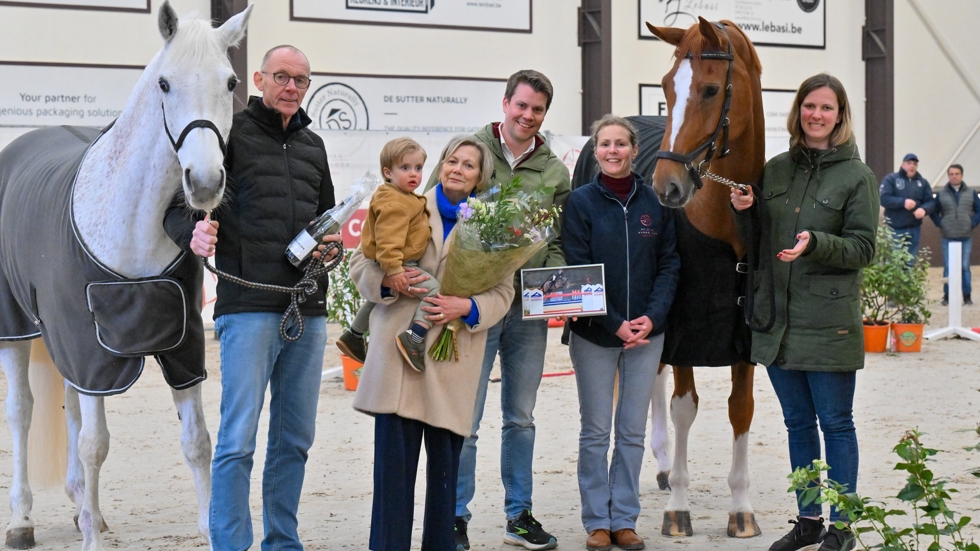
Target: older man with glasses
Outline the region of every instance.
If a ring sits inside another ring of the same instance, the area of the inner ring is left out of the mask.
[[[268,444],[262,483],[264,534],[262,550],[302,550],[297,531],[297,511],[305,473],[305,463],[313,440],[326,333],[326,276],[322,277],[317,291],[300,306],[305,329],[299,340],[289,341],[280,334],[280,321],[290,302],[287,294],[243,287],[223,279],[218,280],[215,327],[221,346],[221,416],[212,468],[212,497],[210,507],[211,546],[216,551],[239,551],[249,549],[253,541],[249,492],[258,424],[266,389],[271,388]],[[307,56],[293,46],[277,46],[269,51],[252,80],[263,96],[250,98],[247,108],[234,116],[225,161],[229,200],[215,211],[213,219],[194,222],[184,209],[182,197],[176,197],[163,222],[170,236],[181,247],[203,257],[215,256],[216,268],[251,281],[293,287],[304,273],[291,265],[284,253],[292,238],[320,214],[334,206],[334,191],[323,140],[306,127],[312,122],[300,105],[310,85]],[[286,333],[296,335],[298,320],[293,317]],[[340,241],[340,235],[325,236],[324,241]]]

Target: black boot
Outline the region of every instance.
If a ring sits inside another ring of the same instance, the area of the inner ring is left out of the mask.
[[[964,305],[971,305],[973,304],[970,294],[966,294],[965,296],[964,294]]]
[[[793,529],[772,545],[768,551],[796,551],[804,547],[819,543],[823,540],[826,533],[823,522],[823,518],[817,519],[812,519],[797,517],[797,520],[791,520],[787,522],[795,525]]]

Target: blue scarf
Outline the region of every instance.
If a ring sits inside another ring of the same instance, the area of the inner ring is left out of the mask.
[[[453,203],[444,195],[442,183],[439,183],[436,188],[437,208],[442,219],[444,232],[443,239],[445,240],[457,222],[459,205],[464,201]]]

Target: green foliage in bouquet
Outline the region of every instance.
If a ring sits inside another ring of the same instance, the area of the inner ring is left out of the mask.
[[[893,450],[901,459],[894,469],[908,472],[906,483],[895,498],[906,505],[912,515],[911,527],[891,526],[890,519],[908,514],[904,509],[890,509],[884,504],[852,493],[832,479],[821,480],[821,472],[832,469],[824,461],[814,460],[811,466],[798,468],[788,477],[791,481],[790,492],[801,491],[804,506],[814,503],[828,503],[837,508],[848,519],[860,549],[879,549],[887,551],[980,551],[980,546],[962,534],[962,530],[970,524],[972,518],[960,515],[948,507],[948,501],[956,490],[947,486],[947,480],[936,477],[927,465],[939,451],[922,445],[918,430],[907,431]],[[837,522],[838,528],[843,530],[844,522]]]
[[[468,297],[486,291],[514,272],[545,247],[557,234],[556,230],[560,209],[553,205],[549,208],[541,207],[551,196],[552,190],[546,184],[527,193],[522,190],[519,176],[507,183],[499,184],[460,205],[457,224],[450,236],[446,268],[441,279],[441,294]],[[428,352],[429,357],[437,361],[458,360],[455,334],[462,326],[462,322],[456,318],[448,323]]]

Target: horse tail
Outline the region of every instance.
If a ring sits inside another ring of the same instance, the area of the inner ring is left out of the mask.
[[[37,489],[59,487],[64,485],[67,468],[67,429],[63,407],[64,401],[64,380],[56,368],[52,359],[41,339],[33,341],[30,357],[29,379],[34,399],[33,415],[28,440],[28,474],[31,485]]]

